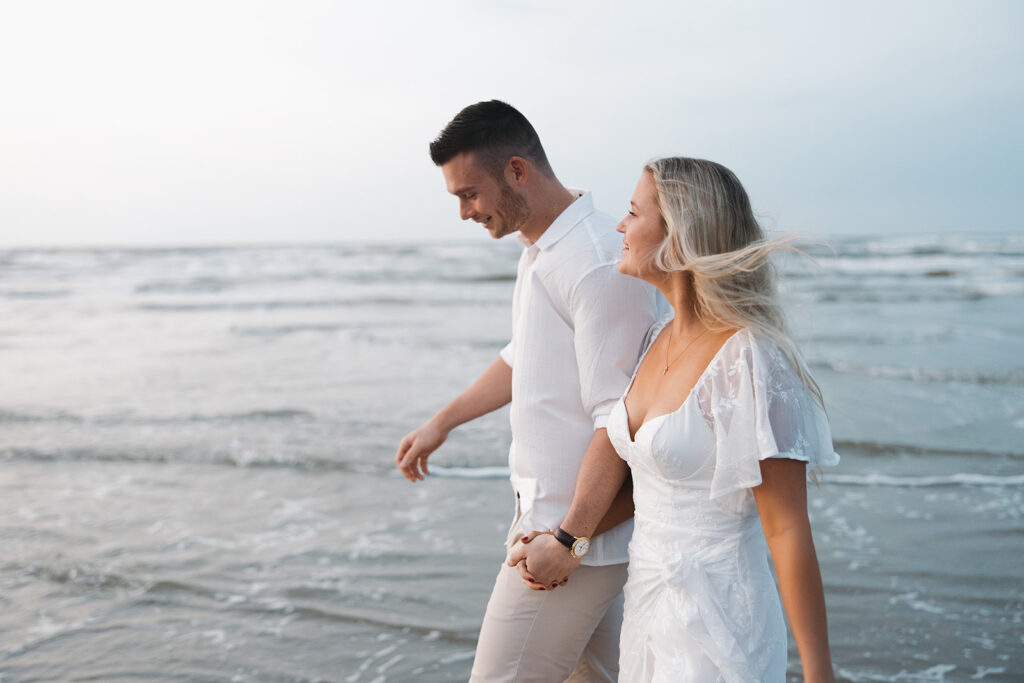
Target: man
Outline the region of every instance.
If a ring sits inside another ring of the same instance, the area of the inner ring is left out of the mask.
[[[586,452],[611,448],[604,429],[608,413],[623,392],[638,359],[643,337],[656,317],[659,305],[657,292],[638,280],[617,273],[616,265],[622,245],[613,219],[594,211],[590,194],[566,189],[552,171],[535,130],[521,113],[501,101],[488,101],[465,107],[430,146],[431,159],[441,168],[449,192],[458,198],[461,218],[481,223],[495,239],[516,232],[525,246],[519,262],[513,302],[513,339],[474,383],[426,423],[403,438],[396,454],[396,465],[414,483],[428,473],[427,460],[453,428],[511,402],[512,445],[509,460],[518,509],[508,539],[508,548],[536,531],[554,531],[566,515]],[[622,601],[632,514],[631,490],[626,488],[596,530],[592,541],[562,536],[582,563],[564,587],[531,585],[527,562],[500,569],[481,629],[471,681],[616,681]]]

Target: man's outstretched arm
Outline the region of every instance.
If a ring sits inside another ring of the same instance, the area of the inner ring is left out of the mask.
[[[456,427],[508,404],[511,400],[512,368],[499,357],[463,392],[423,425],[406,435],[401,441],[395,456],[396,465],[406,478],[414,482],[429,474],[427,459],[446,439],[450,431]]]

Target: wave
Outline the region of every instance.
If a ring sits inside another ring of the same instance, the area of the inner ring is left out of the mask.
[[[982,457],[1024,458],[1024,453],[1020,452],[1000,451],[977,449],[960,449],[897,443],[889,443],[869,441],[837,440],[833,443],[835,448],[840,453],[849,450],[857,451],[862,454],[887,456],[898,455]]]
[[[142,578],[106,571],[87,563],[49,565],[35,564],[29,566],[5,565],[3,570],[15,570],[18,574],[58,584],[75,586],[91,591],[128,591],[133,599],[142,604],[158,603],[164,605],[178,595],[204,599],[219,604],[220,608],[259,613],[292,613],[323,621],[359,623],[411,633],[430,640],[441,640],[458,643],[475,643],[475,637],[447,629],[439,629],[434,625],[411,624],[398,608],[391,615],[383,614],[378,605],[371,610],[362,610],[356,607],[334,610],[316,606],[274,595],[235,595],[194,582],[185,580]]]
[[[178,454],[158,453],[77,451],[54,453],[23,450],[0,451],[0,461],[21,460],[57,462],[120,462],[146,464],[192,464],[252,468],[281,468],[353,473],[373,476],[392,477],[401,476],[389,462],[372,463],[334,460],[318,458],[297,458],[287,457],[275,458],[222,455],[201,459],[182,457]],[[899,476],[876,473],[860,474],[825,474],[821,475],[823,483],[844,486],[913,488],[936,487],[1024,487],[1024,475],[991,475],[972,473],[957,473],[946,475],[914,476]],[[451,467],[434,465],[429,468],[433,477],[472,480],[500,480],[509,478],[509,469],[503,466]]]
[[[360,307],[392,307],[425,306],[443,308],[450,307],[507,305],[507,299],[467,298],[441,298],[419,299],[408,297],[367,297],[355,299],[337,299],[279,300],[187,303],[182,302],[168,303],[148,303],[137,306],[138,310],[153,312],[183,312],[266,310],[347,308]]]
[[[73,414],[61,411],[56,411],[48,413],[23,413],[12,411],[0,410],[0,424],[9,423],[24,423],[47,422],[70,423],[78,423],[85,422],[84,418]]]
[[[64,289],[58,290],[16,290],[0,291],[0,296],[15,299],[36,299],[65,298],[71,295],[73,291]]]
[[[862,475],[842,474],[825,474],[822,478],[825,483],[855,486],[879,486],[915,488],[924,487],[979,486],[1012,487],[1024,486],[1024,475],[988,475],[972,473],[958,473],[947,475],[923,476],[894,476],[874,473]]]
[[[492,282],[496,283],[513,282],[516,280],[516,275],[513,271],[512,273],[502,273],[483,275],[451,276],[438,278],[442,281],[465,282]]]
[[[230,333],[242,336],[257,336],[261,337],[282,336],[301,333],[331,333],[345,331],[376,331],[387,328],[407,330],[409,326],[407,322],[401,321],[396,322],[350,323],[300,324],[253,326],[231,326]]]
[[[899,673],[893,675],[877,673],[866,671],[856,671],[837,666],[836,671],[840,679],[852,683],[943,683],[947,674],[957,669],[957,665],[949,664],[938,664],[922,670],[909,673],[905,668],[901,668]],[[997,668],[990,672],[1003,672],[1004,668]],[[983,676],[973,676],[972,678],[981,679]],[[982,667],[978,667],[979,671],[985,671]]]
[[[812,368],[825,369],[844,374],[856,374],[879,378],[912,381],[955,383],[1003,386],[1024,386],[1024,373],[1016,371],[1000,372],[980,372],[950,369],[934,370],[930,369],[889,366],[864,365],[841,361],[831,361],[818,359],[810,362]]]
[[[282,336],[292,334],[312,332],[317,333],[330,333],[356,329],[371,329],[379,327],[378,325],[371,326],[364,324],[342,323],[334,324],[304,324],[269,326],[234,326],[229,329],[232,334],[244,336]]]
[[[436,466],[430,465],[430,471],[432,475],[444,478],[465,479],[507,479],[510,475],[509,467],[499,466],[467,467],[454,467]]]
[[[833,253],[842,256],[876,258],[907,256],[928,256],[943,255],[966,256],[1024,256],[1024,241],[1019,234],[921,234],[923,235],[865,236],[832,239],[828,244],[810,244],[808,251],[816,256],[827,256]]]
[[[518,244],[511,242],[490,243],[473,240],[451,240],[434,242],[348,242],[214,245],[206,246],[173,245],[149,247],[118,246],[106,247],[21,247],[0,249],[0,265],[61,268],[69,264],[123,267],[156,260],[211,257],[241,258],[277,266],[292,264],[314,264],[350,260],[362,263],[369,259],[422,259],[436,264],[462,260],[468,256],[493,260],[504,255],[515,259],[520,251]],[[958,234],[874,235],[850,237],[841,236],[824,239],[812,235],[800,245],[802,250],[817,258],[839,257],[880,259],[906,256],[927,257],[933,256],[1004,257],[1024,256],[1024,239],[1017,233],[972,233]]]
[[[456,283],[503,283],[514,282],[516,276],[514,272],[478,273],[440,273],[427,262],[403,270],[379,269],[368,271],[352,268],[346,269],[346,264],[339,264],[335,270],[308,269],[285,273],[258,273],[243,279],[227,279],[211,276],[180,280],[149,280],[134,286],[133,293],[140,295],[180,294],[218,294],[230,291],[241,291],[247,288],[315,283],[332,284],[358,284],[433,283],[437,284]]]
[[[971,288],[955,291],[919,292],[888,290],[870,290],[858,289],[854,286],[842,288],[831,289],[815,286],[807,291],[816,303],[872,303],[885,304],[963,302],[976,302],[987,298],[1019,293],[1024,287],[1015,287],[1012,292],[1004,292],[995,288]]]
[[[28,448],[0,448],[0,462],[24,461],[33,462],[65,463],[69,462],[82,463],[96,462],[111,463],[174,465],[184,464],[252,468],[278,468],[308,470],[318,470],[389,476],[401,476],[390,463],[373,463],[325,458],[306,455],[255,455],[248,452],[230,453],[199,453],[194,449],[184,450],[166,449],[128,449],[106,450],[76,448],[56,450],[44,450]]]
[[[150,281],[137,285],[134,289],[134,293],[217,293],[237,287],[240,283],[213,277],[200,277],[188,280]]]
[[[202,453],[192,449],[81,449],[45,450],[26,448],[0,449],[0,462],[87,463],[91,462],[151,465],[203,465],[215,467],[285,469],[343,472],[380,477],[400,477],[389,452],[374,460],[353,460],[292,454],[272,455],[241,452]],[[456,479],[507,479],[509,475],[508,467],[486,465],[477,467],[449,466],[430,464],[431,476]]]
[[[88,417],[62,411],[32,413],[0,410],[0,424],[9,423],[32,423],[43,422],[89,424],[104,426],[123,425],[215,423],[278,420],[300,420],[315,419],[317,415],[307,410],[292,408],[279,408],[206,415],[194,414],[171,416],[153,416],[129,414],[108,414]]]
[[[911,344],[932,343],[947,341],[954,339],[957,331],[952,326],[939,329],[924,329],[897,330],[886,333],[873,332],[861,333],[853,331],[842,334],[812,333],[807,339],[807,344],[827,344],[875,346],[899,346]]]
[[[123,589],[138,589],[144,585],[141,581],[133,580],[125,576],[105,571],[88,564],[69,564],[47,565],[34,564],[24,568],[23,574],[59,584],[71,584],[96,589],[118,590]]]
[[[351,605],[342,610],[330,609],[272,595],[234,595],[193,583],[173,580],[158,580],[147,584],[143,592],[137,598],[142,604],[151,603],[166,604],[169,596],[180,594],[208,599],[220,604],[224,609],[263,614],[293,614],[320,621],[366,624],[381,629],[398,630],[427,639],[469,644],[476,642],[476,637],[445,629],[439,629],[434,625],[424,625],[411,623],[407,614],[403,614],[399,605],[390,615],[378,605],[365,610]]]
[[[255,453],[249,450],[223,450],[165,447],[145,448],[130,448],[122,446],[105,450],[96,448],[37,449],[16,447],[0,449],[0,461],[58,462],[113,462],[147,464],[189,464],[249,468],[286,468],[358,473],[374,476],[399,476],[391,463],[390,453],[380,452],[379,458],[362,452],[360,458],[324,457],[309,453]],[[1024,452],[960,448],[948,448],[901,443],[847,440],[835,440],[834,447],[841,454],[855,454],[862,458],[887,458],[895,456],[919,456],[923,458],[960,458],[982,462],[993,459],[1024,459]],[[455,479],[505,479],[510,475],[507,466],[498,464],[464,465],[430,464],[432,476]],[[252,416],[266,415],[266,419],[300,419],[309,414],[300,411],[255,411],[243,415]]]

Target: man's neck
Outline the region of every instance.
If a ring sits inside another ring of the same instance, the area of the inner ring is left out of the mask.
[[[521,235],[531,244],[535,243],[555,220],[577,199],[577,195],[566,188],[555,178],[540,186],[531,203],[531,217],[519,230]]]

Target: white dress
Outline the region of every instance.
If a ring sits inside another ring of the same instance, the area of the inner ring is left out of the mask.
[[[743,329],[731,336],[716,354],[679,410],[647,420],[631,440],[624,396],[612,410],[607,427],[609,439],[632,470],[635,506],[635,528],[629,548],[630,558],[621,641],[620,681],[680,683],[785,681],[787,649],[786,632],[778,592],[769,569],[767,549],[751,488],[761,483],[759,460],[771,457],[785,457],[822,465],[837,464],[826,416],[777,346]],[[668,321],[661,321],[653,327],[648,339],[653,340]]]

